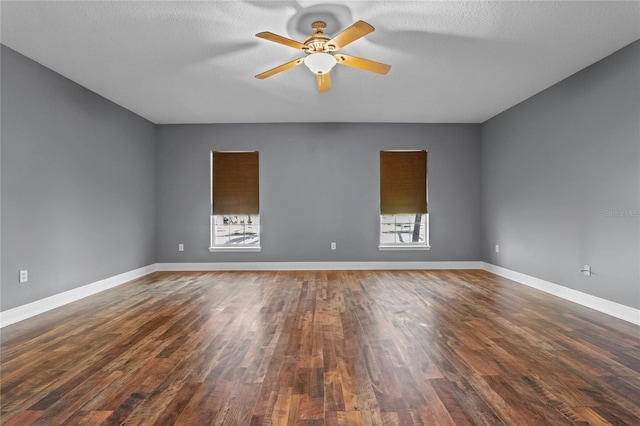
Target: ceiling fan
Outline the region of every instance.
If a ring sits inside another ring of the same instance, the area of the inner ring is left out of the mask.
[[[298,58],[257,75],[255,77],[259,79],[264,79],[303,63],[316,75],[318,91],[322,93],[329,91],[331,84],[330,71],[336,63],[380,74],[386,74],[390,69],[391,65],[339,53],[337,51],[358,39],[374,31],[374,27],[360,19],[333,38],[328,37],[324,32],[327,23],[320,21],[312,22],[312,28],[314,32],[303,43],[269,32],[260,32],[255,36],[294,48],[302,50],[307,56],[302,58]]]

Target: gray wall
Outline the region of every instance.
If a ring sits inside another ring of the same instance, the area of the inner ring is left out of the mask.
[[[636,308],[640,307],[640,84],[640,46],[637,42],[481,125],[381,124],[241,124],[156,126],[20,55],[2,45],[1,164],[1,306],[4,310],[156,262],[355,261],[485,261]],[[260,151],[262,243],[261,253],[209,253],[209,152],[213,150],[256,150]],[[428,149],[432,251],[378,252],[378,152],[383,149]],[[17,282],[18,269],[29,269],[30,282],[21,286]],[[587,279],[579,273],[583,264],[591,264],[596,275]],[[338,251],[329,250],[330,241],[338,242]],[[177,252],[178,243],[185,243],[185,252]],[[500,254],[492,249],[500,243]]]
[[[636,308],[640,307],[640,128],[640,42],[636,42],[492,119],[482,124],[482,207],[483,259],[490,263],[556,283],[586,293]],[[596,275],[586,278],[579,272],[584,264],[590,264]],[[494,244],[500,244],[500,253],[495,253]]]
[[[479,125],[377,124],[267,124],[163,125],[158,127],[157,262],[326,261],[476,261],[480,259],[480,168]],[[261,242],[262,253],[209,253],[210,171],[209,152],[213,150],[258,150],[260,157]],[[426,149],[429,153],[428,165],[431,242],[431,251],[393,252],[378,250],[379,173],[379,151],[384,149]],[[185,252],[178,252],[178,243],[185,243]],[[337,251],[330,251],[331,241],[337,242]]]
[[[1,231],[1,309],[5,310],[144,266],[155,263],[155,125],[87,90],[6,47],[1,46],[1,125],[1,192],[2,196]],[[18,272],[21,268],[29,270],[29,283],[18,285]]]

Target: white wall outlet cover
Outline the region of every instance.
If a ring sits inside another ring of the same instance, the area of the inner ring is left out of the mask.
[[[499,245],[496,244],[495,247],[495,252],[498,253],[499,251]]]
[[[179,252],[180,251],[184,251],[184,244],[180,243],[178,247]]]
[[[23,283],[28,282],[28,270],[20,270],[19,273],[19,283]]]

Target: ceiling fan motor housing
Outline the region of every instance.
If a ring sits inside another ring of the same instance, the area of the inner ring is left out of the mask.
[[[318,52],[323,53],[329,53],[333,50],[330,46],[326,44],[330,39],[324,32],[326,27],[326,23],[322,21],[316,21],[312,23],[312,28],[315,32],[302,43],[308,47],[307,54],[310,54]]]

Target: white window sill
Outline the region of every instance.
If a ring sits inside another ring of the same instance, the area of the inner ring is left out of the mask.
[[[403,245],[397,244],[399,245],[379,245],[379,251],[395,251],[416,250],[430,250],[431,246],[426,245],[422,245],[402,244]]]
[[[261,252],[261,246],[215,246],[213,247],[209,247],[209,252]]]

